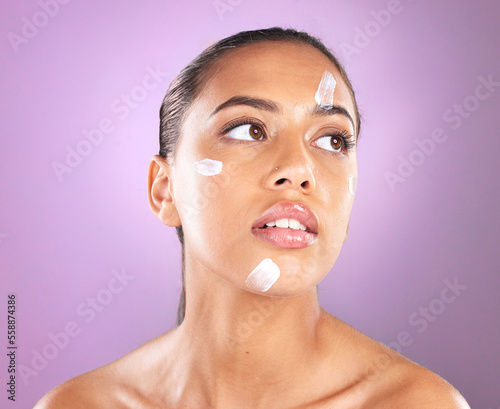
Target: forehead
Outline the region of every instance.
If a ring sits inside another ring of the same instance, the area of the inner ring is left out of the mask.
[[[332,73],[337,83],[334,94],[334,104],[339,104],[343,106],[355,117],[354,108],[350,92],[336,67],[330,59],[312,45],[281,42],[266,42],[249,45],[236,49],[223,57],[213,66],[197,99],[197,105],[201,108],[210,109],[236,95],[242,95],[270,99],[276,102],[286,110],[304,104],[315,104],[314,96],[325,70]]]

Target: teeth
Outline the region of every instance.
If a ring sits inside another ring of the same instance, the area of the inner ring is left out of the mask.
[[[294,219],[288,219],[288,222],[289,228],[296,229],[300,229],[300,222]]]
[[[276,220],[276,227],[284,228],[288,228],[289,227],[288,220],[290,219],[284,218],[282,219],[280,219]]]
[[[278,219],[278,220],[267,223],[266,222],[266,226],[271,227],[288,228],[292,229],[299,230],[299,229],[305,231],[306,227],[301,223],[298,220],[289,218],[284,218],[282,219]]]

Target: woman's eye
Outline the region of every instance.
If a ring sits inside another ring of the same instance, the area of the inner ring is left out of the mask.
[[[239,125],[227,132],[227,136],[231,138],[243,140],[260,140],[263,135],[263,131],[259,126],[251,124],[245,124],[243,125]]]
[[[341,152],[343,145],[343,141],[340,137],[332,135],[330,135],[319,138],[316,142],[318,146],[319,147],[323,149],[335,152]]]

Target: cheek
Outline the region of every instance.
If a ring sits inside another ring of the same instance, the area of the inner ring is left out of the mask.
[[[223,163],[220,161],[208,158],[202,160],[193,162],[193,167],[199,175],[208,176],[214,176],[218,174],[222,171]]]
[[[231,221],[231,230],[240,228],[241,218],[234,214],[238,207],[234,201],[239,199],[235,192],[235,185],[238,186],[238,176],[235,171],[236,167],[229,162],[207,158],[197,161],[191,160],[191,166],[184,166],[180,171],[181,178],[176,190],[179,199],[177,205],[184,231],[192,236],[200,237],[204,240],[210,239],[212,243],[218,240],[229,227],[226,222]]]
[[[321,196],[321,200],[325,203],[326,207],[332,210],[333,214],[340,216],[345,212],[345,209],[351,207],[357,183],[357,172],[355,167],[351,166],[339,167],[335,168],[328,168],[318,171],[316,182],[316,186],[317,194]]]
[[[178,206],[184,233],[186,247],[192,256],[206,269],[230,281],[235,279],[240,288],[245,288],[245,280],[263,257],[257,256],[247,249],[251,242],[251,225],[254,217],[250,214],[252,208],[249,197],[248,184],[243,181],[245,173],[240,166],[232,165],[230,161],[221,160],[222,166],[220,173],[212,176],[205,176],[196,171],[187,167],[181,171],[182,181],[179,191],[181,202]],[[264,279],[256,273],[253,283],[258,288],[262,285],[268,285],[269,278]]]
[[[350,176],[348,180],[348,188],[349,192],[351,195],[355,195],[356,194],[357,186],[357,176]]]
[[[345,169],[342,171],[338,171],[334,173],[328,172],[317,178],[317,193],[321,196],[321,200],[324,204],[324,211],[321,215],[319,233],[322,238],[321,242],[322,252],[326,253],[331,249],[331,254],[337,254],[340,250],[344,241],[354,199],[354,195],[350,191],[353,187],[353,183],[351,178],[355,178],[357,174],[353,174],[349,171]]]

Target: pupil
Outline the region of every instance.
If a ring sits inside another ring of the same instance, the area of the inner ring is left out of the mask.
[[[259,139],[261,136],[261,131],[257,126],[253,125],[250,128],[251,135],[253,139]]]
[[[334,149],[337,150],[341,148],[341,140],[337,138],[332,138],[332,142],[331,144]]]

